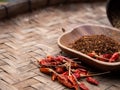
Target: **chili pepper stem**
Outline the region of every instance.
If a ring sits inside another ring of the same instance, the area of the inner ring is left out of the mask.
[[[71,74],[71,62],[69,62],[69,77]]]
[[[55,74],[59,77],[64,78],[60,76],[57,72],[52,69],[48,68],[50,71],[51,72]]]
[[[110,73],[110,71],[106,71],[108,72],[98,73],[94,74],[86,75],[81,76],[82,78],[94,76],[98,76]]]
[[[50,72],[52,72],[56,74],[58,76],[60,75],[55,71],[52,69],[48,68]]]
[[[77,84],[79,85],[79,83],[80,83],[74,75],[75,74],[72,74]],[[79,89],[80,90],[80,86]]]

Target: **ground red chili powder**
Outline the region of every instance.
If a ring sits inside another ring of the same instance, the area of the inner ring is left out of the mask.
[[[119,43],[111,38],[107,36],[103,35],[92,35],[90,36],[83,36],[77,40],[73,43],[71,44],[71,48],[86,54],[90,53],[94,51],[99,55],[100,54],[112,53],[117,52],[120,50],[120,43]]]

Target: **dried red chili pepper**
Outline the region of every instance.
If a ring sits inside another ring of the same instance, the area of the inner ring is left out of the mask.
[[[50,62],[49,60],[45,59],[41,61],[38,63],[42,66],[52,66],[61,64],[61,62],[59,61],[52,61]]]
[[[95,57],[95,54],[91,53],[88,53],[87,55],[93,58]]]
[[[103,54],[103,56],[102,54],[103,58],[105,58],[110,59],[112,55],[113,54]]]
[[[62,62],[63,61],[65,57],[60,55],[56,57],[55,58],[56,61],[61,61]]]
[[[46,58],[39,61],[39,64],[42,66],[49,66],[58,65],[63,63],[64,57],[62,56],[52,57],[54,56],[47,56]]]
[[[107,61],[108,62],[112,55],[113,54],[104,54],[100,55],[98,59],[102,61]]]
[[[76,81],[73,75],[69,75],[71,76],[67,75],[70,73],[66,72],[63,72],[65,73],[61,74],[57,77],[59,82],[67,87],[72,88],[76,89],[74,90],[79,90],[79,86]]]
[[[80,71],[80,76],[84,76],[88,74],[88,71],[84,69],[79,69]]]
[[[46,57],[46,61],[50,62],[54,62],[55,61],[55,57],[49,55],[49,56]]]
[[[49,66],[52,65],[50,66],[59,65],[62,63],[58,61],[54,61],[56,62],[50,62],[50,64]]]
[[[60,75],[64,77],[67,78],[69,74],[69,72],[68,71],[65,72]]]
[[[84,83],[80,83],[79,86],[82,90],[89,90],[89,89]]]
[[[79,85],[77,80],[80,79],[80,78],[88,75],[88,71],[80,65],[68,58],[63,56],[57,56],[55,57],[51,56],[47,56],[47,57],[43,59],[40,61],[39,62],[40,66],[41,64],[40,71],[46,74],[52,75],[51,79],[54,81],[55,80],[57,80],[62,84],[67,87],[72,89],[79,90],[80,87],[83,90],[89,90],[85,85],[84,83],[80,83]],[[90,78],[89,81],[91,80],[92,85],[93,84],[98,84],[95,82],[96,81],[92,79],[92,81]]]
[[[111,57],[109,60],[109,62],[114,62],[115,61],[119,58],[120,52],[115,52]]]
[[[41,67],[40,66],[40,71],[46,74],[50,74],[51,72],[49,68]]]
[[[98,60],[105,61],[107,61],[108,62],[112,55],[110,54],[103,54],[99,56],[100,55],[98,55],[94,52],[90,53],[87,55]]]
[[[79,72],[74,72],[73,74],[77,79],[81,79],[79,78],[81,77]]]
[[[51,78],[53,82],[54,81],[57,79],[57,75],[54,73],[53,73]]]
[[[84,76],[88,74],[88,71],[84,70],[86,69],[81,69],[79,68],[73,71],[74,76],[78,79],[80,79],[81,76]]]
[[[64,74],[62,74],[58,76],[57,77],[58,81],[65,86],[69,88],[73,88],[73,86],[71,82],[69,82],[68,77],[65,72]]]
[[[79,86],[76,80],[75,81],[75,77],[73,75],[69,75],[71,76],[68,76],[68,80],[72,83],[73,87],[75,90],[79,90]]]
[[[76,90],[79,90],[79,86],[80,88],[81,86],[82,90],[88,90],[90,89],[86,89],[88,88],[84,85],[83,87],[80,83],[80,86],[75,79],[73,75],[68,76],[68,72],[66,72],[60,75],[62,76],[60,78],[59,76],[57,77],[59,82],[66,86],[66,87],[73,88]],[[85,89],[83,89],[83,88],[84,88]]]
[[[94,50],[92,53],[88,53],[87,55],[93,58],[96,58],[97,55]]]
[[[87,77],[86,80],[88,82],[95,85],[98,85],[100,83],[98,81],[91,77]]]
[[[65,68],[63,67],[56,67],[55,71],[60,74],[64,72],[65,70]]]
[[[47,59],[41,59],[39,62],[40,65],[45,66],[49,63],[45,60]]]

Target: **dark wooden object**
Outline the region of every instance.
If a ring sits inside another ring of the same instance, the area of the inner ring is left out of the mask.
[[[30,12],[34,10],[48,6],[55,5],[63,3],[68,3],[83,2],[88,2],[103,1],[107,1],[105,0],[20,0],[16,2],[12,2],[5,5],[0,6],[0,19],[6,18],[7,16],[7,18],[18,15],[19,14],[25,13],[26,12]]]

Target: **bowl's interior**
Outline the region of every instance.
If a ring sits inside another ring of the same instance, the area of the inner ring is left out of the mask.
[[[82,36],[87,35],[105,35],[112,38],[117,41],[120,42],[120,31],[114,28],[107,27],[105,26],[89,25],[84,25],[80,26],[76,28],[70,32],[64,33],[58,40],[58,44],[63,51],[64,49],[64,51],[69,53],[69,52],[74,54],[74,55],[76,54],[86,58],[90,60],[88,62],[90,61],[101,64],[106,65],[114,66],[115,65],[119,65],[120,67],[120,62],[116,62],[112,63],[100,61],[95,59],[91,58],[88,56],[78,51],[74,50],[70,48],[69,49],[70,44],[77,40],[78,39]]]
[[[117,41],[120,42],[120,31],[114,28],[110,28],[105,26],[100,26],[94,25],[96,26],[90,25],[83,25],[81,26],[80,26],[76,28],[70,32],[68,32],[64,34],[59,38],[61,39],[59,39],[61,44],[67,47],[69,47],[69,44],[72,43],[78,39],[82,36],[87,35],[102,35],[100,34],[105,35],[112,38]]]

